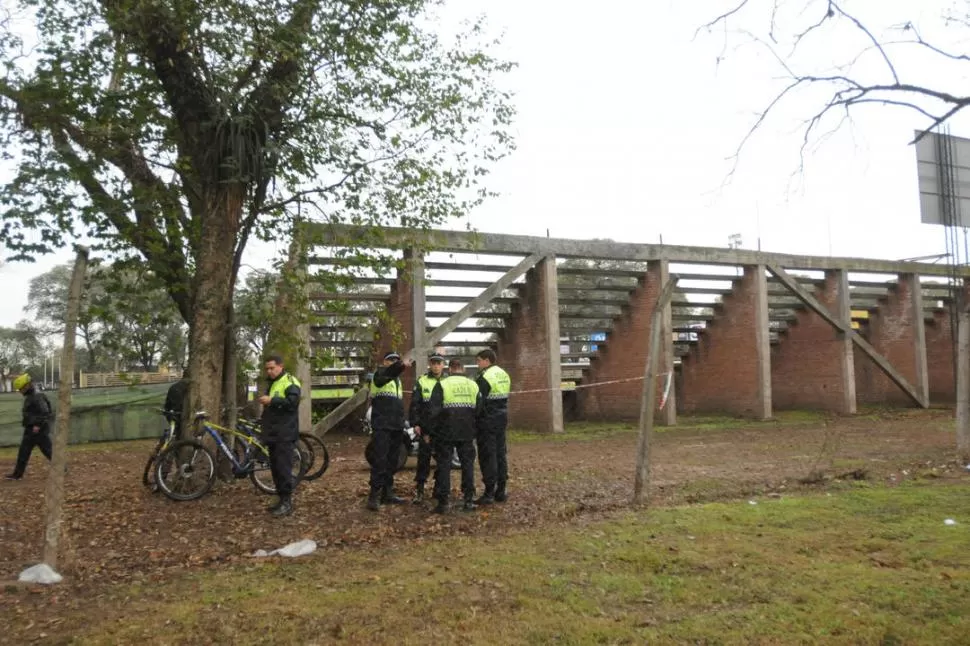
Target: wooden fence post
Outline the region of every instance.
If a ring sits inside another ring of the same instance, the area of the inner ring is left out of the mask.
[[[678,276],[671,276],[661,290],[651,317],[651,323],[649,347],[641,398],[637,460],[634,488],[633,505],[639,505],[643,503],[645,492],[649,484],[650,474],[649,456],[654,417],[656,393],[656,374],[661,351],[661,343],[663,312],[671,300]],[[670,343],[669,337],[665,342]]]
[[[88,248],[76,246],[77,253],[69,290],[62,350],[60,379],[52,451],[51,467],[45,494],[46,511],[45,530],[42,561],[56,571],[64,493],[65,467],[70,425],[71,402],[75,361],[75,337],[88,256]]]

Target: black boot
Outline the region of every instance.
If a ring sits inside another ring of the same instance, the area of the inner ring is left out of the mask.
[[[474,511],[478,508],[471,497],[464,499],[463,511],[468,512]]]
[[[440,498],[436,507],[432,511],[436,514],[446,514],[449,510],[449,505],[447,501]]]
[[[380,490],[376,489],[372,489],[370,493],[368,498],[367,505],[367,509],[374,511],[378,511],[380,507]]]
[[[397,496],[393,493],[393,489],[389,487],[383,489],[382,495],[381,502],[385,504],[403,504],[406,502],[404,499]]]
[[[288,496],[282,496],[278,507],[272,511],[272,516],[277,517],[287,516],[292,513],[293,509],[291,496],[287,495]]]
[[[494,500],[497,502],[502,503],[507,500],[506,483],[499,483],[494,495]]]
[[[423,482],[418,482],[416,488],[416,492],[415,496],[412,501],[413,504],[421,504],[424,500],[424,490],[425,486]]]
[[[484,491],[482,496],[478,498],[475,502],[478,505],[489,505],[495,503],[494,488],[486,487]]]
[[[276,502],[276,503],[267,507],[267,511],[274,512],[282,506],[283,502],[283,498],[281,495]]]
[[[5,480],[18,480],[22,479],[23,475],[19,473],[15,472],[12,472],[4,477]]]

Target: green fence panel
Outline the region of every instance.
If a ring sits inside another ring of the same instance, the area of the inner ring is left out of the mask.
[[[158,437],[165,426],[165,420],[157,410],[163,406],[165,395],[171,384],[155,384],[142,386],[82,389],[73,391],[69,443],[76,444],[92,442],[129,440]],[[0,398],[0,447],[15,446],[19,444],[23,431],[21,423],[22,396],[17,393],[1,393]],[[46,393],[56,407],[57,391],[50,391]]]

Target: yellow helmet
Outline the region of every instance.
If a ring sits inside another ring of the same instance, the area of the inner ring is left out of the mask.
[[[23,373],[13,380],[13,388],[18,391],[22,389],[26,386],[31,383],[31,376],[27,373]]]

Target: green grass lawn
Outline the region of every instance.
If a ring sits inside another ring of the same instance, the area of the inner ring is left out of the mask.
[[[182,642],[261,643],[271,634],[275,643],[346,643],[581,644],[810,644],[819,643],[924,644],[965,643],[970,633],[970,517],[964,484],[908,484],[894,488],[864,486],[834,493],[722,503],[629,512],[584,526],[559,525],[510,535],[421,541],[391,547],[392,554],[320,548],[315,555],[294,560],[274,558],[192,575],[160,585],[120,587],[99,602],[110,616],[92,623],[80,614],[67,618],[60,630],[76,634],[79,644],[133,643],[148,637]]]

